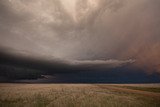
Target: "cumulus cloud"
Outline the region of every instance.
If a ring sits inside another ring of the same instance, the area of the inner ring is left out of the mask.
[[[56,58],[64,59],[77,60],[79,61],[73,61],[73,63],[80,64],[84,63],[87,64],[92,64],[96,63],[101,64],[106,63],[105,59],[114,59],[123,60],[134,59],[136,60],[135,65],[142,68],[153,71],[159,71],[160,59],[160,17],[159,11],[160,9],[160,1],[156,0],[141,0],[137,1],[133,0],[127,1],[129,0],[74,0],[74,2],[70,0],[65,1],[61,0],[0,0],[0,47],[9,47],[18,50],[24,50],[31,53],[31,54],[38,55],[42,53],[47,55],[48,57],[53,56]],[[78,60],[86,60],[82,62]]]

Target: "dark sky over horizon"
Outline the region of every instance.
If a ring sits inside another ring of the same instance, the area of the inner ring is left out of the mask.
[[[74,65],[95,65],[110,66],[115,67],[125,65],[129,63],[133,63],[137,66],[146,69],[146,70],[160,72],[160,12],[159,14],[160,6],[160,0],[0,0],[0,49],[3,51],[14,54],[19,55],[19,54],[32,57],[40,57],[48,59],[57,60]]]

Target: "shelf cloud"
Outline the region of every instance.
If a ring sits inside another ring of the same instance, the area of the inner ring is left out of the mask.
[[[8,52],[12,50],[12,49],[18,51],[15,53],[23,53],[27,54],[31,56],[44,56],[48,58],[56,58],[66,60],[70,60],[68,63],[76,64],[81,65],[86,64],[97,65],[102,65],[110,63],[116,63],[116,66],[120,64],[129,63],[133,63],[136,67],[140,67],[148,71],[156,72],[160,72],[160,16],[159,12],[160,8],[160,1],[156,0],[96,0],[27,0],[0,0],[0,46],[1,50]],[[107,60],[112,59],[114,60]]]

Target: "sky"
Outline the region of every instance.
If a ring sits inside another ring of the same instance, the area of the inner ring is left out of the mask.
[[[141,67],[147,71],[154,72],[160,72],[160,16],[159,12],[160,8],[160,0],[0,0],[0,47],[1,51],[5,51],[9,53],[26,55],[32,57],[42,57],[53,60],[58,59],[66,61],[71,64],[82,64],[103,65],[114,64],[115,66],[119,66],[130,63],[134,64],[137,67]]]

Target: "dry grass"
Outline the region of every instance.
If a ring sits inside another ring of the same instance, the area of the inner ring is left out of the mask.
[[[160,98],[159,93],[154,94],[154,91],[152,95],[150,92],[139,90],[142,94],[137,93],[138,90],[130,89],[123,87],[116,87],[119,85],[114,85],[100,84],[102,85],[94,84],[0,84],[0,107],[160,107]],[[149,95],[151,96],[147,97],[146,98],[146,93],[150,93]],[[154,96],[157,95],[156,97]]]

